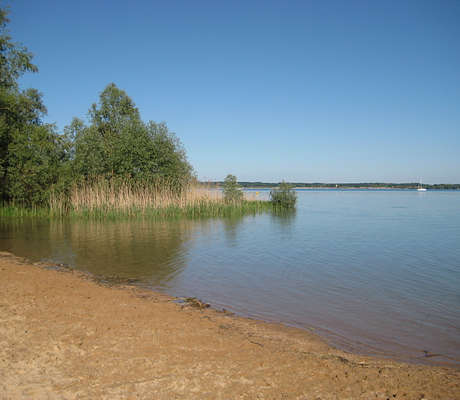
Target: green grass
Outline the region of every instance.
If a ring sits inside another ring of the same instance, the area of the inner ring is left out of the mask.
[[[124,218],[141,217],[159,219],[182,218],[191,218],[228,217],[233,216],[254,215],[272,209],[271,203],[263,201],[242,201],[241,203],[229,204],[207,201],[203,201],[183,206],[170,205],[166,207],[152,207],[140,208],[132,207],[119,209],[106,207],[102,208],[95,208],[69,212],[69,217],[80,218],[100,219],[109,218],[113,219]]]
[[[50,209],[46,207],[27,207],[15,205],[10,205],[0,205],[0,217],[43,217],[47,218],[50,217],[51,213]]]
[[[57,213],[46,207],[34,207],[28,208],[15,205],[6,205],[0,206],[0,217],[31,217],[54,218],[64,217],[90,219],[145,218],[162,219],[181,218],[187,218],[194,219],[198,218],[227,217],[250,215],[254,215],[272,210],[272,205],[269,201],[246,200],[236,203],[228,203],[204,200],[182,206],[172,205],[157,208],[153,207],[139,208],[134,207],[120,208],[110,207],[84,208],[77,211],[70,210],[66,213]]]

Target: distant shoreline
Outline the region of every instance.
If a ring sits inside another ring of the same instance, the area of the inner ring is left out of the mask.
[[[373,190],[403,190],[401,189],[408,190],[414,190],[417,188],[409,188],[389,187],[370,187],[366,186],[358,187],[350,187],[346,186],[338,187],[320,187],[308,186],[306,187],[293,187],[293,189],[331,189],[329,190],[337,189],[358,190],[364,189]]]
[[[379,189],[383,190],[394,189],[401,189],[414,190],[420,187],[419,183],[369,183],[365,182],[359,183],[315,183],[293,182],[286,182],[295,189]],[[270,189],[278,187],[280,183],[260,182],[248,182],[242,181],[237,183],[244,189]],[[421,186],[429,190],[460,190],[460,183],[458,184],[422,184]],[[209,182],[201,182],[201,184],[208,185],[212,185],[218,187],[222,187],[224,183],[223,181],[211,181]]]

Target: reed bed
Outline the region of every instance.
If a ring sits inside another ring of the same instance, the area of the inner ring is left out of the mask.
[[[47,207],[26,207],[12,203],[10,204],[6,204],[0,205],[0,217],[41,217],[46,218],[50,216],[50,209]]]
[[[268,201],[258,201],[256,194],[245,194],[243,200],[238,202],[226,202],[221,191],[206,185],[182,185],[177,190],[177,185],[167,182],[159,182],[136,184],[127,181],[115,182],[102,180],[89,184],[74,185],[66,196],[56,193],[51,193],[49,214],[53,216],[68,216],[97,218],[145,216],[158,218],[185,217],[193,218],[231,216],[259,213],[272,208]]]

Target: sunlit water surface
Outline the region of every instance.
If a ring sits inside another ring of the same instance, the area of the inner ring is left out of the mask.
[[[295,213],[284,215],[265,214],[234,219],[155,221],[144,220],[92,222],[86,221],[51,221],[0,219],[0,248],[36,261],[41,260],[63,263],[97,275],[137,279],[139,285],[179,296],[195,296],[219,308],[224,307],[240,314],[314,330],[334,345],[347,350],[393,357],[410,361],[460,365],[460,191],[431,191],[420,193],[415,191],[353,190],[298,190],[298,207]],[[267,196],[268,192],[261,191],[259,197]]]

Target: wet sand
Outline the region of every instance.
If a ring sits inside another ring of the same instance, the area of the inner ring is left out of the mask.
[[[347,353],[330,347],[317,336],[303,330],[238,317],[208,308],[202,309],[190,303],[176,303],[178,299],[128,286],[106,287],[75,271],[50,270],[5,253],[0,254],[0,399],[418,399],[460,399],[460,371],[452,368],[413,365]]]

